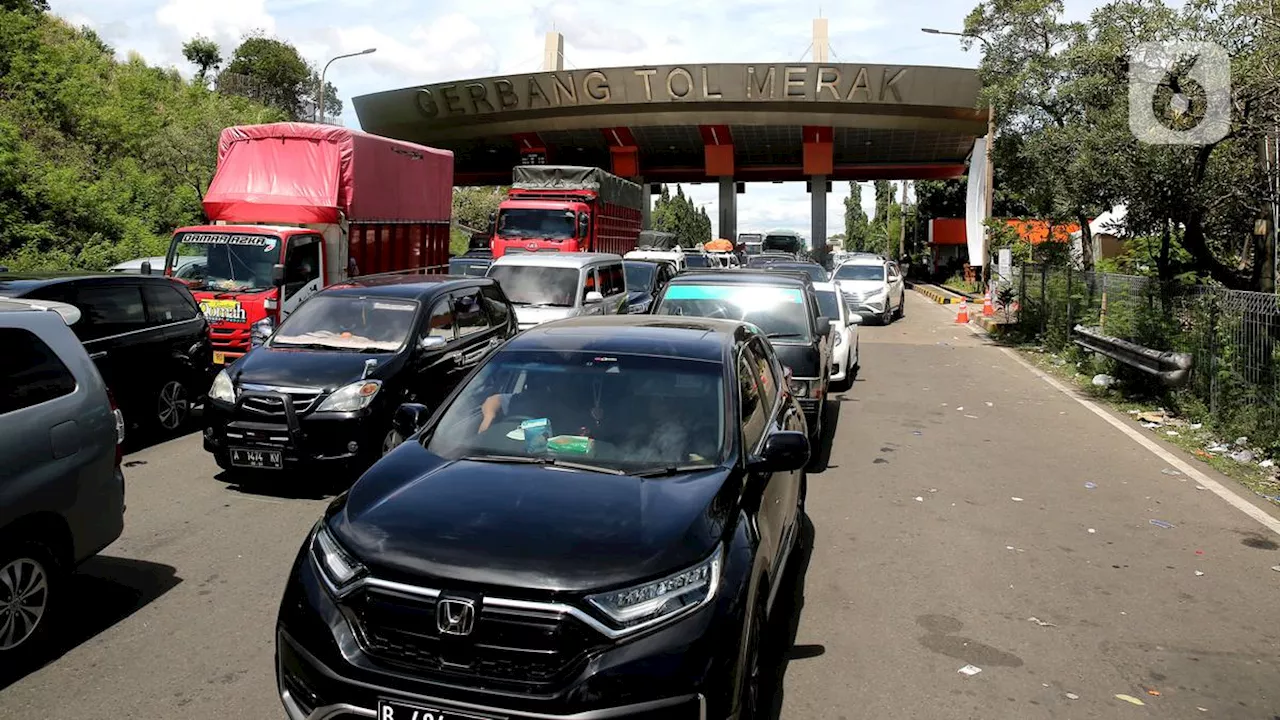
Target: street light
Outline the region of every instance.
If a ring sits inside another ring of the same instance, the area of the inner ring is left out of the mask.
[[[361,51],[352,53],[339,55],[332,58],[325,64],[320,77],[318,92],[318,102],[317,104],[318,122],[324,123],[324,105],[325,77],[329,66],[337,60],[347,58],[370,54],[376,52],[376,48],[368,48]]]
[[[986,217],[990,220],[993,210],[993,199],[994,185],[992,151],[994,140],[994,110],[993,103],[989,100],[988,113],[988,126],[985,147],[986,173],[985,203]],[[933,28],[920,28],[923,33],[937,35],[946,35],[979,40],[989,53],[992,49],[991,43],[981,36],[959,32],[945,31]],[[990,234],[989,230],[985,232],[984,256],[990,245]],[[987,267],[988,263],[984,262],[982,273],[984,282],[987,276]]]

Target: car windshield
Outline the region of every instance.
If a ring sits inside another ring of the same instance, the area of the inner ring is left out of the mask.
[[[635,291],[650,288],[652,281],[658,267],[652,263],[638,262],[624,262],[625,281],[628,289]]]
[[[693,267],[702,268],[711,266],[710,260],[707,256],[703,255],[690,254],[685,256],[685,262],[687,267]]]
[[[640,355],[569,351],[507,351],[496,353],[460,391],[425,438],[425,449],[447,459],[469,459],[497,462],[543,462],[593,467],[616,472],[645,472],[692,465],[719,465],[725,457],[725,387],[721,362]]]
[[[168,264],[176,276],[188,281],[193,288],[229,291],[243,291],[273,287],[272,267],[280,260],[279,239],[275,236],[242,233],[193,231],[177,233],[174,238]]]
[[[418,303],[411,300],[366,297],[347,295],[320,295],[304,303],[283,322],[270,341],[270,346],[279,348],[300,347],[311,349],[354,351],[396,351],[404,344],[411,331]]]
[[[481,277],[485,276],[491,262],[485,261],[463,260],[453,259],[449,261],[449,272],[451,275],[470,276],[477,276]]]
[[[839,320],[841,313],[835,290],[815,290],[819,308],[819,314],[833,320]]]
[[[488,275],[498,281],[505,293],[514,305],[569,307],[574,306],[577,295],[579,272],[578,268],[553,267],[534,265],[495,265],[490,268]]]
[[[848,280],[881,281],[885,280],[885,266],[880,265],[850,264],[841,265],[841,266],[835,271],[834,280]]]
[[[497,222],[497,234],[502,237],[523,237],[561,240],[575,238],[575,213],[571,210],[510,208],[500,211]]]
[[[741,320],[755,324],[772,340],[811,342],[809,311],[801,289],[752,284],[732,285],[712,285],[678,284],[668,286],[655,313],[661,315],[692,316]]]
[[[829,281],[829,277],[825,269],[819,265],[803,263],[804,264],[794,264],[774,263],[766,266],[768,270],[779,271],[804,272],[809,276],[812,282],[825,282]]]

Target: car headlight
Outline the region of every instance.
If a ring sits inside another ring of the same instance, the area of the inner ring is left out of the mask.
[[[798,380],[792,379],[789,383],[789,387],[792,394],[797,397],[807,397],[809,390],[809,383],[804,380]]]
[[[340,388],[327,397],[315,411],[320,412],[353,412],[367,407],[381,388],[381,382],[374,380],[363,380]]]
[[[236,394],[234,385],[229,376],[228,372],[224,369],[219,372],[215,377],[208,392],[209,398],[218,401],[230,404],[234,404],[236,400]]]
[[[273,319],[268,316],[252,324],[250,331],[250,341],[252,346],[257,346],[262,344],[272,333],[274,329]]]
[[[684,613],[709,602],[714,596],[718,586],[723,554],[723,548],[719,546],[710,557],[687,569],[658,580],[632,587],[588,596],[587,601],[628,633]]]
[[[887,291],[882,289],[872,294],[867,297],[867,302],[875,303],[883,301],[886,297]]]
[[[311,547],[312,557],[324,577],[330,584],[334,590],[339,590],[348,585],[365,573],[365,568],[340,546],[324,523],[326,521],[321,520],[312,538]]]

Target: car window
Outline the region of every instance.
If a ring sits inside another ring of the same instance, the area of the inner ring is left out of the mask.
[[[454,297],[454,316],[457,327],[458,336],[463,337],[490,329],[489,319],[483,308],[478,290],[473,289],[462,292]]]
[[[450,341],[455,338],[454,315],[452,304],[448,298],[444,298],[434,304],[428,317],[427,327],[423,330],[423,336],[430,337],[438,337]]]
[[[108,337],[146,328],[147,318],[140,287],[136,284],[111,283],[79,286],[75,293],[75,303],[82,313],[81,321],[72,326],[82,340],[87,341]]]
[[[718,318],[744,321],[756,324],[772,341],[808,343],[812,341],[811,305],[806,304],[805,291],[797,287],[784,287],[750,284],[697,284],[692,282],[668,285],[654,314]]]
[[[840,265],[834,275],[834,280],[853,280],[884,281],[886,269],[884,265],[853,264]]]
[[[321,243],[318,236],[305,236],[301,238],[296,238],[290,243],[287,253],[285,264],[285,284],[286,294],[290,295],[296,292],[302,287],[319,276],[320,270],[320,257]]]
[[[738,373],[742,436],[744,450],[751,453],[756,448],[763,435],[767,422],[769,405],[759,380],[759,369],[749,354],[744,351],[738,356]]]
[[[604,290],[602,291],[605,296],[609,297],[624,293],[626,290],[625,278],[623,269],[621,263],[615,263],[601,267],[601,280]]]
[[[504,326],[509,322],[510,314],[510,309],[500,290],[492,285],[481,289],[482,300],[488,311],[491,322],[494,326]]]
[[[665,265],[645,262],[632,261],[625,264],[624,268],[626,285],[633,291],[648,290],[653,286],[653,279],[656,274],[660,279]]]
[[[75,390],[77,383],[69,370],[53,350],[36,335],[27,330],[19,328],[0,328],[0,345],[6,349],[0,355],[0,377],[5,377],[6,391],[0,394],[0,415],[29,407],[70,394]]]
[[[751,360],[757,368],[757,377],[760,387],[762,399],[766,406],[766,417],[771,417],[779,386],[779,379],[775,373],[775,368],[770,359],[771,353],[766,350],[764,341],[757,339],[748,344],[747,351]]]
[[[585,273],[582,294],[582,298],[585,300],[587,294],[593,291],[598,291],[599,286],[598,282],[597,273],[595,268],[589,268]]]
[[[897,279],[899,273],[896,264],[890,262],[887,266],[888,279]]]
[[[190,320],[196,316],[198,309],[189,296],[184,297],[181,291],[169,284],[149,283],[143,286],[143,295],[146,302],[147,310],[152,324],[163,324]]]

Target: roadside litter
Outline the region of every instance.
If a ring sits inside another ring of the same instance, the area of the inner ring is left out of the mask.
[[[1147,692],[1148,695],[1156,697],[1158,697],[1162,694],[1157,690],[1153,689],[1148,689]]]
[[[1204,572],[1196,570],[1194,574],[1198,577],[1204,576],[1205,574]]]
[[[1023,498],[1017,497],[1011,497],[1012,502],[1023,502]]]
[[[1276,565],[1271,567],[1271,570],[1278,572],[1280,572],[1280,565]]]
[[[1036,624],[1041,627],[1056,627],[1055,624],[1043,621],[1033,616],[1029,618],[1028,617],[1028,621]]]
[[[1165,521],[1156,519],[1151,519],[1149,524],[1165,529],[1171,529],[1175,527],[1174,525]]]
[[[1087,532],[1090,534],[1096,534],[1096,529],[1092,528],[1088,528]]]
[[[1168,468],[1166,468],[1161,470],[1161,473],[1168,476],[1179,476],[1183,474],[1180,471]]]
[[[1069,693],[1065,693],[1065,698],[1072,700],[1076,700],[1080,698],[1077,694],[1068,692]]]
[[[973,676],[983,671],[981,668],[971,665],[965,665],[958,670],[958,673],[968,676]]]
[[[921,496],[916,496],[915,499],[918,502],[923,502],[924,500],[925,499]]]
[[[1092,379],[1092,385],[1100,387],[1110,387],[1116,383],[1116,379],[1112,376],[1105,374],[1097,374]]]
[[[1116,694],[1115,698],[1132,704],[1140,706],[1144,706],[1146,704],[1143,701],[1135,697],[1125,694]]]
[[[1096,483],[1090,482],[1085,482],[1083,486],[1087,489],[1096,489],[1097,487]]]

